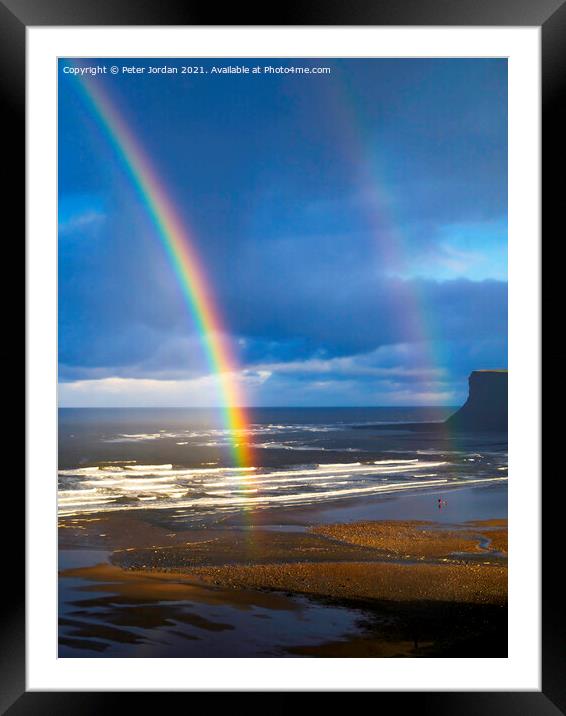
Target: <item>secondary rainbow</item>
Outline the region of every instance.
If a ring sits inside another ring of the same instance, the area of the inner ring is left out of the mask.
[[[237,378],[239,368],[226,337],[227,333],[215,302],[211,285],[190,235],[169,197],[165,186],[156,173],[149,159],[126,122],[99,82],[88,75],[77,76],[79,87],[129,174],[142,199],[176,275],[186,303],[197,327],[210,370],[216,378],[224,426],[229,432],[232,457],[236,466],[242,467],[251,466],[251,457],[245,436],[248,424],[241,387]]]

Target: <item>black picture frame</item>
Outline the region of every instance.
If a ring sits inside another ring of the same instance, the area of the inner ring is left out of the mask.
[[[259,6],[235,3],[227,7],[177,0],[0,0],[0,92],[5,140],[3,150],[5,166],[9,166],[11,180],[5,188],[5,202],[20,224],[25,223],[25,84],[26,32],[27,26],[182,25],[304,25],[489,26],[540,26],[542,38],[542,111],[544,139],[542,149],[544,197],[543,206],[544,225],[558,227],[563,201],[560,178],[565,150],[564,129],[566,118],[562,104],[566,79],[566,0],[354,0],[348,4],[340,0],[307,0]],[[543,502],[543,542],[546,546],[543,561],[542,598],[542,689],[538,692],[377,692],[376,708],[388,707],[418,709],[420,713],[442,715],[536,714],[542,716],[566,713],[566,645],[560,570],[549,567],[554,544],[560,544],[559,520],[552,517],[553,492],[560,487],[548,485]],[[0,612],[0,712],[16,716],[27,714],[93,714],[109,708],[132,708],[141,694],[147,709],[164,693],[36,692],[26,691],[24,553],[13,545],[4,555],[5,574],[10,574],[11,587],[4,596],[4,607]],[[23,481],[10,498],[10,504],[25,504]]]

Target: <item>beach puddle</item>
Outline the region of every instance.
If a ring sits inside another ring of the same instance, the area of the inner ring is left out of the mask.
[[[98,550],[60,550],[59,609],[59,657],[263,657],[308,656],[308,651],[329,641],[337,642],[350,640],[363,633],[364,611],[357,609],[323,604],[302,597],[269,592],[212,588],[169,573],[144,573],[123,570],[108,563],[108,553]],[[293,651],[297,643],[307,649],[304,654]]]

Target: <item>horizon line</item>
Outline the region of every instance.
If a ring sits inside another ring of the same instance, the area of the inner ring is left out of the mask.
[[[256,409],[338,409],[351,408],[355,409],[360,408],[426,408],[449,407],[459,407],[459,405],[439,404],[419,404],[415,405],[403,404],[395,404],[393,405],[314,405],[310,406],[290,405],[245,406],[236,406],[240,408],[252,410]],[[57,409],[184,409],[207,410],[217,410],[224,406],[176,406],[172,405],[142,406],[131,405],[127,406],[72,406],[58,405]]]

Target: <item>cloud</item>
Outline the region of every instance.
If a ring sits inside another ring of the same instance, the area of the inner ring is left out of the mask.
[[[58,232],[60,238],[74,237],[78,238],[83,237],[87,234],[91,235],[93,231],[100,229],[106,218],[103,201],[98,194],[91,193],[77,194],[61,194],[58,199]]]
[[[433,278],[438,281],[462,278],[478,281],[491,279],[507,281],[507,221],[505,217],[491,220],[451,223],[427,228],[431,235],[427,240],[419,241],[414,238],[411,243],[413,248],[404,265],[397,275],[406,278]],[[416,226],[411,229],[414,233],[427,232],[426,228]]]
[[[105,378],[123,378],[161,380],[190,380],[206,376],[210,371],[210,358],[200,335],[180,335],[166,330],[161,332],[148,327],[131,325],[110,340],[111,344],[105,350],[97,343],[96,349],[89,353],[89,357],[76,356],[77,360],[65,362],[62,358],[59,363],[59,378],[61,382],[97,380]],[[218,343],[229,347],[235,343],[231,336],[220,335],[216,337]]]
[[[317,358],[295,361],[272,363],[261,363],[254,366],[255,370],[266,371],[271,374],[312,376],[331,375],[336,376],[385,378],[394,377],[408,379],[419,380],[442,376],[444,371],[441,367],[427,365],[425,361],[420,365],[406,365],[411,353],[424,352],[424,346],[411,346],[406,344],[399,346],[383,346],[369,353],[325,359]],[[403,362],[387,366],[393,355],[397,355],[399,360],[403,355]]]
[[[317,379],[307,382],[285,380],[285,376],[274,376],[266,371],[255,372],[245,371],[231,377],[243,388],[249,404],[257,407],[274,405],[299,407],[313,405],[324,406],[355,405],[454,405],[462,401],[462,391],[458,389],[446,390],[447,384],[442,382],[429,382],[426,389],[413,389],[391,381],[385,381],[369,386],[354,380]],[[122,378],[118,377],[60,383],[59,388],[59,406],[64,407],[216,407],[223,405],[218,376],[208,375],[190,380],[163,380]],[[261,390],[264,385],[269,387],[267,391]]]
[[[229,342],[244,372],[263,376],[261,381],[245,383],[249,404],[270,405],[344,404],[351,405],[392,404],[393,396],[400,404],[435,403],[458,404],[465,395],[467,374],[475,368],[506,366],[507,284],[501,281],[456,279],[444,281],[417,278],[383,277],[363,255],[335,253],[319,243],[318,257],[305,245],[301,262],[295,242],[276,242],[268,248],[246,249],[230,280],[216,282],[218,302],[225,309],[225,322],[233,331],[222,338]],[[120,400],[125,404],[173,400],[175,404],[210,405],[210,386],[198,382],[211,372],[196,324],[162,255],[138,254],[129,261],[107,259],[120,248],[102,237],[91,252],[87,266],[83,256],[70,257],[68,267],[77,261],[75,270],[67,271],[60,284],[66,298],[60,302],[60,380],[65,383],[88,383],[90,400]],[[132,382],[132,389],[114,393],[105,380],[157,381],[147,391],[143,382]],[[83,392],[73,393],[70,387],[62,392],[62,400],[73,402]],[[100,260],[101,272],[86,280]]]
[[[235,332],[229,339],[243,366],[317,359],[324,360],[372,352],[384,346],[421,343],[434,352],[442,342],[456,341],[483,342],[506,335],[507,285],[500,281],[473,282],[460,280],[437,282],[419,279],[378,281],[360,269],[358,280],[328,280],[328,286],[316,285],[318,277],[302,282],[290,275],[286,277],[287,290],[282,291],[265,281],[250,284],[247,290],[231,297],[228,323]],[[167,297],[160,297],[154,286],[150,301],[130,301],[127,287],[91,290],[90,285],[81,283],[73,287],[77,299],[62,306],[60,318],[60,361],[70,378],[73,370],[108,369],[109,373],[121,375],[128,370],[133,377],[178,376],[175,370],[191,377],[207,371],[201,340],[192,318],[179,300],[171,306]],[[77,314],[84,316],[82,321],[76,321]],[[399,359],[406,363],[408,356],[403,355]]]
[[[241,388],[247,405],[263,406],[282,405],[290,406],[387,405],[461,404],[466,398],[468,373],[478,367],[499,367],[503,348],[500,342],[472,343],[448,343],[441,348],[452,358],[449,370],[435,360],[426,344],[401,344],[381,347],[369,353],[326,359],[291,360],[251,365],[230,376]],[[111,368],[83,372],[83,378],[60,383],[60,405],[69,406],[91,405],[210,406],[218,404],[219,392],[218,377],[207,372],[190,378],[181,370],[157,373],[153,378],[143,377],[142,371],[127,367],[120,375],[109,375]]]
[[[60,222],[58,228],[59,236],[62,237],[70,235],[74,235],[87,229],[91,229],[98,226],[104,221],[105,217],[101,212],[90,210],[78,215],[73,216],[62,222]]]
[[[59,383],[59,405],[63,407],[118,407],[126,405],[132,407],[215,407],[222,406],[224,402],[219,375],[205,375],[198,378],[186,380],[163,380],[115,377]],[[245,395],[250,395],[256,386],[260,385],[267,377],[264,373],[242,373],[230,374],[229,379],[242,386]]]

